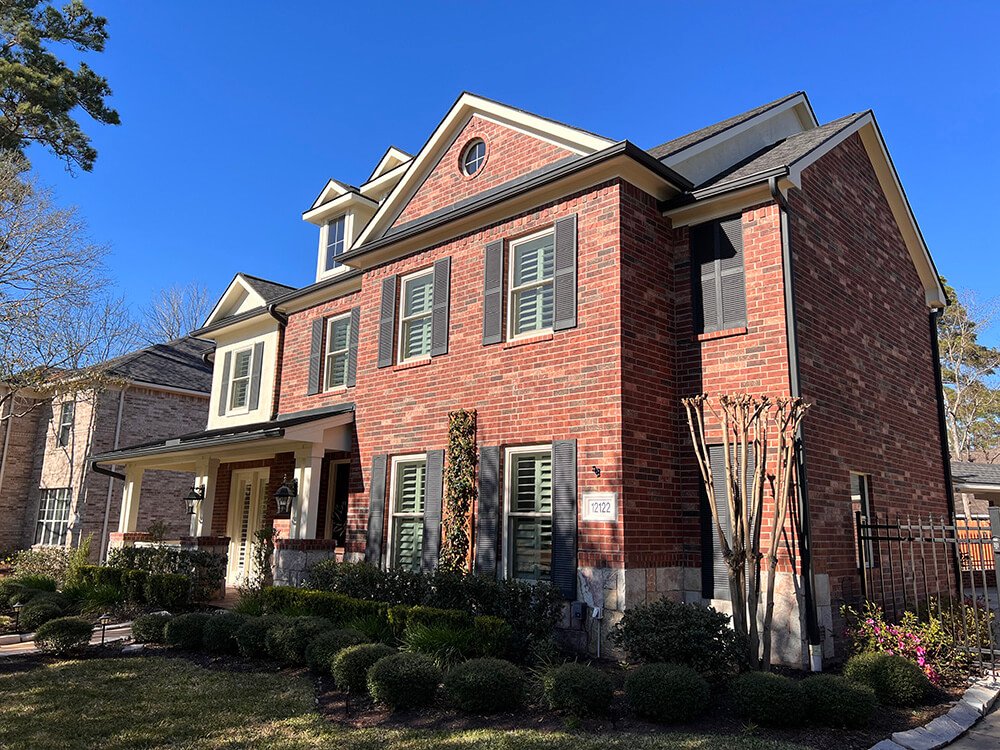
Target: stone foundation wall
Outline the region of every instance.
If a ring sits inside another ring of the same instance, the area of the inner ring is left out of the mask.
[[[292,586],[297,587],[303,585],[309,569],[318,562],[334,558],[342,561],[343,553],[337,550],[335,540],[310,540],[286,539],[277,541],[274,553],[273,564],[274,586]]]

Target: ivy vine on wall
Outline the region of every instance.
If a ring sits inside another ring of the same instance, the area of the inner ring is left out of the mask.
[[[477,457],[476,441],[477,423],[476,411],[461,409],[449,413],[449,423],[445,478],[445,507],[443,517],[444,530],[439,565],[441,569],[453,572],[464,572],[468,570],[470,543],[470,515],[476,491],[475,481]]]

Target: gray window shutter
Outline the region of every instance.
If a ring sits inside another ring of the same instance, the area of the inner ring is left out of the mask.
[[[554,274],[553,288],[554,292],[554,315],[553,330],[563,330],[575,327],[577,323],[577,214],[555,221]]]
[[[257,342],[254,346],[252,354],[252,364],[250,388],[249,401],[249,408],[251,411],[257,409],[259,405],[261,374],[262,370],[264,342]]]
[[[312,321],[310,355],[309,362],[307,395],[315,395],[322,390],[322,380],[323,344],[324,330],[326,326],[326,320],[322,318],[317,318]]]
[[[722,309],[721,322],[722,328],[726,329],[746,325],[746,313],[744,252],[741,215],[719,222],[719,297]]]
[[[503,341],[503,262],[504,244],[502,240],[487,244],[485,251],[483,326],[483,345],[495,344]]]
[[[373,457],[371,475],[369,485],[369,509],[365,555],[365,561],[380,566],[382,555],[382,549],[386,487],[387,454],[380,454]]]
[[[560,591],[566,599],[572,601],[576,598],[577,565],[577,440],[553,441],[552,448],[553,503],[553,542],[551,572],[553,586]]]
[[[450,271],[451,259],[447,257],[436,261],[433,266],[433,298],[432,321],[432,340],[431,357],[447,354],[448,350],[449,325]]]
[[[221,392],[218,404],[218,416],[224,416],[228,405],[229,396],[228,392],[231,367],[232,351],[226,351],[223,361],[223,370],[221,388]]]
[[[382,292],[380,310],[378,353],[377,367],[382,368],[393,365],[393,346],[394,340],[397,276],[393,275],[382,280]]]
[[[424,572],[431,572],[437,567],[440,547],[441,534],[444,450],[435,450],[427,452],[424,507],[424,518],[421,567]]]
[[[696,328],[701,332],[712,332],[746,325],[746,312],[744,258],[741,215],[692,227],[691,235],[692,278],[698,300],[695,311],[697,319]]]
[[[500,448],[496,446],[481,446],[479,455],[477,520],[475,568],[477,574],[495,576],[497,572],[497,538],[499,511],[499,458]]]
[[[354,387],[356,383],[357,360],[359,335],[360,307],[355,307],[351,309],[350,326],[350,338],[348,354],[348,367],[346,383],[347,387]]]
[[[731,593],[729,587],[728,567],[723,556],[707,499],[707,493],[702,490],[702,568],[703,596],[707,598],[731,600]],[[716,494],[716,503],[721,523],[727,538],[731,542],[728,515],[728,485],[725,466],[725,454],[722,445],[709,446],[710,465]],[[752,452],[748,459],[748,476],[744,478],[744,489],[745,495],[752,489],[754,458]]]

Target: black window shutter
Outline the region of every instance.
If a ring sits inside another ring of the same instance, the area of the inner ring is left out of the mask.
[[[495,576],[497,572],[497,536],[499,512],[499,458],[500,448],[496,446],[481,446],[479,454],[477,522],[475,568],[477,574]]]
[[[356,384],[357,360],[359,335],[360,307],[355,307],[351,309],[350,320],[350,337],[348,355],[348,367],[346,383],[347,387],[354,387]]]
[[[504,242],[500,240],[487,244],[485,251],[485,256],[483,318],[483,345],[495,344],[503,341],[503,258]]]
[[[382,280],[382,292],[380,310],[378,353],[377,367],[382,368],[391,366],[393,362],[393,343],[394,335],[397,279],[396,275],[392,275]]]
[[[373,456],[369,490],[370,498],[365,555],[365,561],[380,566],[382,555],[382,549],[386,485],[387,455],[381,454]]]
[[[424,572],[431,572],[437,567],[440,547],[441,535],[444,450],[435,450],[427,452],[424,506],[424,518],[421,567]]]
[[[703,597],[708,598],[731,600],[731,593],[729,587],[728,567],[723,556],[717,533],[708,503],[707,493],[702,489],[702,567]],[[728,483],[725,465],[725,453],[722,445],[709,446],[709,457],[716,497],[716,504],[721,524],[727,540],[731,542],[731,535],[729,531],[728,500]],[[744,478],[744,499],[752,489],[754,465],[752,450],[748,460],[747,477]]]
[[[448,350],[449,323],[450,272],[451,258],[447,257],[436,261],[433,266],[433,296],[431,357],[446,354]]]
[[[741,216],[736,216],[719,222],[718,234],[719,248],[719,297],[722,309],[721,326],[725,329],[746,325],[745,273],[744,268],[744,252]]]
[[[553,530],[551,574],[554,587],[559,590],[566,599],[572,601],[576,597],[577,568],[577,440],[553,441],[552,448],[553,507]]]
[[[307,396],[319,393],[322,389],[322,370],[323,354],[322,345],[326,320],[322,318],[317,318],[312,321],[311,328],[311,340],[309,364]]]
[[[249,407],[250,411],[258,409],[259,404],[261,374],[262,370],[264,342],[256,342],[253,349],[252,356],[252,363],[249,400]]]
[[[575,214],[555,221],[554,274],[553,288],[554,308],[553,330],[563,330],[575,327],[577,323],[577,215]]]
[[[218,404],[218,416],[224,416],[228,405],[229,395],[228,391],[232,356],[232,351],[226,351],[223,361],[223,370],[221,386],[221,392]]]

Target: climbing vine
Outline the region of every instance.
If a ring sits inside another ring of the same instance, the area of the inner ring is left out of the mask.
[[[475,479],[477,458],[476,447],[477,418],[475,410],[460,410],[449,413],[448,444],[447,448],[445,510],[443,517],[444,531],[439,566],[443,570],[455,572],[465,572],[468,568],[470,544],[470,514],[476,490]]]

